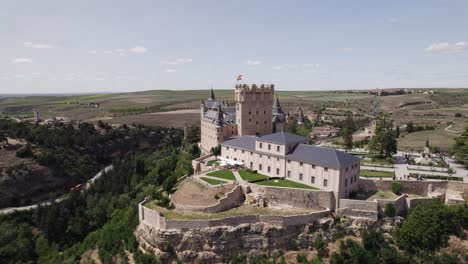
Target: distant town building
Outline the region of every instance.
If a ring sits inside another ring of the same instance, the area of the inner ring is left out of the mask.
[[[302,107],[300,107],[299,112],[300,110],[299,115],[297,122],[298,127],[304,127],[305,123],[305,118],[303,112]]]
[[[332,126],[323,126],[321,127],[314,127],[311,133],[311,136],[314,138],[320,139],[324,139],[329,137],[336,136],[336,135],[339,130],[340,129]]]
[[[39,123],[41,121],[40,117],[40,113],[38,109],[36,108],[34,108],[33,111],[33,119],[35,123]]]

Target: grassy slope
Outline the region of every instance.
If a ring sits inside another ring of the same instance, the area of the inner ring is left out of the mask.
[[[220,170],[208,173],[206,174],[209,176],[215,177],[228,180],[235,180],[235,178],[232,172],[229,170],[223,169],[225,170]]]

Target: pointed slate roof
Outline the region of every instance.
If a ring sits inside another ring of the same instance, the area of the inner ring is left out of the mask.
[[[284,113],[281,107],[278,97],[277,96],[275,102],[274,100],[273,111],[273,115],[281,114],[285,114]]]

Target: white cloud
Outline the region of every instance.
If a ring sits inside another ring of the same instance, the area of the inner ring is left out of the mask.
[[[194,61],[190,58],[184,59],[186,58],[180,58],[178,59],[177,59],[173,61],[161,61],[161,64],[170,65],[176,65],[187,64],[192,62]]]
[[[399,18],[395,17],[390,17],[385,20],[389,23],[393,23],[391,24],[396,23],[400,22],[399,21]]]
[[[254,66],[259,65],[262,63],[261,61],[248,59],[245,63],[250,66]]]
[[[166,72],[169,73],[173,73],[177,71],[176,69],[166,69]]]
[[[146,53],[147,51],[147,49],[145,47],[141,46],[136,46],[134,47],[129,49],[128,51],[134,53]]]
[[[27,58],[16,58],[12,60],[12,63],[22,64],[27,63],[32,63],[32,60]]]
[[[47,49],[51,48],[51,46],[47,44],[41,43],[25,42],[23,43],[25,47],[39,49]]]
[[[453,43],[453,44],[446,42],[438,43],[434,43],[432,44],[428,47],[426,49],[427,52],[439,52],[446,53],[461,52],[467,50],[468,50],[468,42],[460,41],[462,42]]]

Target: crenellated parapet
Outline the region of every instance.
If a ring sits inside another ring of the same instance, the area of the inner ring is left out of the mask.
[[[237,84],[235,87],[236,91],[245,92],[263,92],[267,93],[274,92],[274,85],[272,84],[259,84],[261,85],[254,84],[250,85],[246,84]]]

